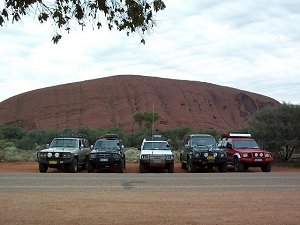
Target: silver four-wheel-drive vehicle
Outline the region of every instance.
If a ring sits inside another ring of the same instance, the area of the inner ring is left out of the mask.
[[[227,172],[227,157],[226,152],[217,148],[217,144],[215,139],[213,136],[206,134],[189,134],[184,139],[184,149],[180,155],[181,166],[183,169],[187,168],[189,172],[196,172],[200,168],[207,168],[211,170],[215,167],[217,167],[219,172]]]
[[[93,173],[96,168],[104,168],[106,167],[117,168],[117,172],[122,173],[124,172],[126,160],[124,150],[124,146],[121,139],[119,138],[117,134],[107,134],[103,136],[99,138],[98,138],[89,155],[87,165],[87,170],[90,174],[92,171]]]
[[[156,168],[167,169],[169,173],[173,173],[174,171],[174,155],[173,155],[171,147],[168,141],[164,140],[161,135],[155,135],[151,138],[147,138],[143,140],[141,147],[141,148],[138,149],[141,150],[140,157],[139,171],[142,173],[146,172],[150,169]]]
[[[90,148],[88,140],[82,134],[77,136],[67,137],[60,137],[54,138],[48,148],[42,150],[37,153],[37,158],[39,165],[39,172],[43,173],[47,172],[48,168],[66,169],[70,172],[77,173],[79,165],[83,168],[87,167],[86,166],[87,158],[91,149]]]

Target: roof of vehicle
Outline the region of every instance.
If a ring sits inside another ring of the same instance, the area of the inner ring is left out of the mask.
[[[102,136],[97,138],[98,139],[114,140],[120,140],[118,134],[106,134]]]

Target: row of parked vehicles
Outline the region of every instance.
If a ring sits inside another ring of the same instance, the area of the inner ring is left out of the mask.
[[[227,165],[233,165],[234,171],[239,172],[245,171],[250,167],[260,167],[262,172],[270,172],[273,159],[271,152],[259,148],[255,140],[251,138],[251,134],[229,133],[223,135],[218,144],[213,136],[206,134],[193,134],[187,135],[184,139],[184,148],[180,153],[180,158],[181,168],[186,169],[190,172],[196,172],[204,168],[211,170],[215,167],[221,172],[227,172]],[[48,148],[38,152],[37,157],[39,165],[39,171],[44,174],[49,168],[65,169],[70,172],[77,173],[79,166],[91,173],[98,169],[109,167],[115,168],[117,172],[123,173],[126,167],[126,159],[123,142],[116,134],[107,134],[98,138],[94,145],[90,146],[85,136],[81,135],[74,137],[62,137],[54,138]],[[140,173],[144,173],[156,168],[165,169],[170,173],[174,173],[174,153],[170,141],[165,139],[159,135],[154,135],[150,138],[145,138],[140,146],[139,169]]]

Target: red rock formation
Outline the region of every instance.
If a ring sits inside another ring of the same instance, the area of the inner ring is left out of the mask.
[[[92,127],[119,127],[126,131],[137,130],[139,125],[133,122],[133,112],[152,110],[153,104],[155,112],[159,113],[161,119],[155,123],[155,129],[167,129],[179,127],[190,127],[196,129],[207,129],[214,128],[222,130],[233,129],[246,125],[253,113],[266,106],[275,106],[279,104],[276,100],[258,94],[202,82],[177,80],[129,75],[122,75],[50,87],[27,92],[10,98],[0,103],[0,123],[19,126],[27,130],[32,129],[76,128],[81,125]]]

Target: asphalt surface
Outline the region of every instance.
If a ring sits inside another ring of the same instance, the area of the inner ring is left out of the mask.
[[[87,173],[73,174],[68,173],[42,174],[23,173],[23,174],[14,173],[0,174],[0,190],[6,190],[25,189],[29,190],[74,189],[122,189],[126,190],[143,189],[178,189],[182,190],[197,189],[247,189],[258,188],[262,189],[291,188],[300,189],[300,173],[259,173],[221,173],[169,174],[165,173],[135,174],[100,173],[88,174]]]
[[[91,225],[108,224],[122,225],[153,224],[189,224],[193,225],[200,224],[230,225],[235,224],[251,225],[255,224],[290,225],[298,225],[300,220],[300,172],[278,172],[264,173],[260,172],[242,173],[176,173],[172,174],[164,173],[149,173],[145,174],[133,173],[124,174],[112,173],[79,173],[75,174],[65,173],[13,173],[0,173],[0,224],[11,225],[41,225],[59,225],[76,225],[87,224]]]

